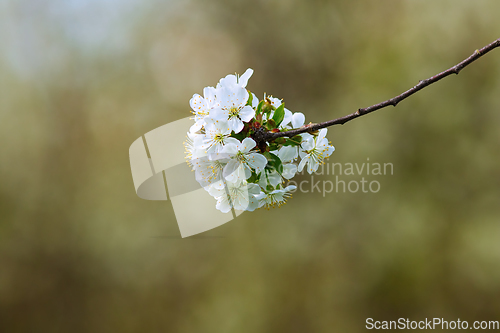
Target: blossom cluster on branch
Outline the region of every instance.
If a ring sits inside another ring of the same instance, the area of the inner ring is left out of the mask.
[[[242,76],[228,75],[220,80],[216,87],[205,87],[202,95],[194,94],[190,101],[194,122],[187,134],[185,145],[188,163],[195,173],[195,178],[206,191],[216,199],[216,208],[227,214],[231,209],[252,211],[258,208],[280,206],[291,196],[290,191],[295,190],[295,186],[283,186],[284,182],[293,178],[297,172],[306,169],[309,174],[315,172],[323,161],[333,153],[334,147],[326,140],[327,128],[290,137],[282,137],[269,142],[256,141],[257,134],[262,131],[275,133],[303,127],[305,120],[304,114],[288,110],[280,99],[264,95],[263,100],[259,101],[256,95],[246,89],[248,81],[253,73],[253,69],[248,69]]]

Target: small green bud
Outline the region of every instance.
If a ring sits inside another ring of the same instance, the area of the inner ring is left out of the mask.
[[[270,114],[275,108],[272,106],[271,102],[267,97],[263,105],[262,106],[262,113]]]
[[[270,130],[276,128],[276,124],[274,120],[273,119],[269,119],[267,122],[267,126],[266,127]]]

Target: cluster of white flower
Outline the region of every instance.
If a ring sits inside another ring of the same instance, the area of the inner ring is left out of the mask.
[[[195,123],[189,130],[185,144],[188,163],[195,173],[196,179],[205,190],[217,200],[216,208],[225,213],[230,212],[231,208],[252,211],[263,206],[267,208],[282,205],[296,186],[283,186],[284,181],[293,178],[297,171],[301,172],[306,166],[309,173],[315,172],[324,159],[330,156],[335,151],[326,138],[327,128],[313,133],[304,133],[290,138],[283,137],[267,143],[264,147],[256,147],[256,142],[252,137],[254,133],[262,128],[274,132],[286,131],[304,126],[305,116],[299,112],[293,113],[284,107],[282,100],[266,95],[260,103],[255,95],[245,88],[253,72],[252,68],[247,70],[242,76],[228,75],[220,80],[216,87],[205,87],[202,97],[196,93],[190,101]],[[300,163],[296,164],[300,156]]]

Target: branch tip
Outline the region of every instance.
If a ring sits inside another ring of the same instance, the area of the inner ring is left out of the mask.
[[[500,46],[500,38],[480,49],[476,49],[473,54],[461,62],[452,67],[425,80],[419,80],[419,83],[415,86],[397,96],[380,103],[364,108],[360,108],[355,112],[351,114],[314,125],[315,130],[339,124],[342,125],[358,117],[386,107],[390,105],[396,107],[398,103],[424,88],[436,82],[453,73],[458,75],[461,70],[485,54]],[[285,136],[290,137],[310,131],[307,125],[303,127],[282,132],[276,133],[264,132],[266,133],[255,133],[254,137],[258,143],[276,139],[276,138]]]

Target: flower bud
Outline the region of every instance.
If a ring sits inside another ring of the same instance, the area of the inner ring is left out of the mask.
[[[275,108],[272,105],[271,101],[270,101],[268,97],[267,99],[266,97],[265,102],[262,107],[262,113],[265,113],[269,115]]]
[[[266,127],[270,130],[271,130],[276,128],[276,124],[274,120],[273,119],[269,119],[267,122],[267,126]]]

